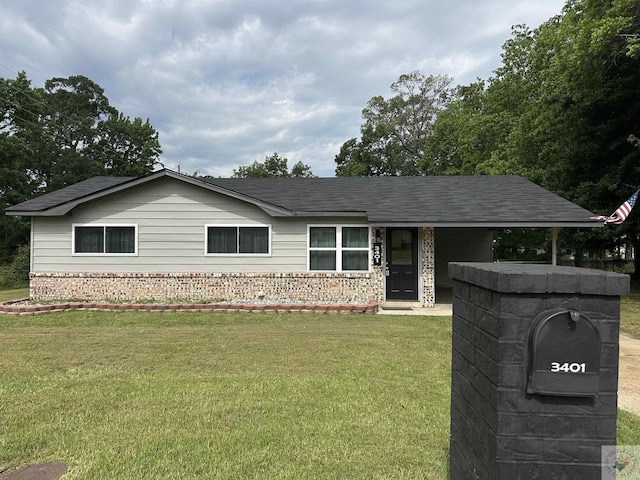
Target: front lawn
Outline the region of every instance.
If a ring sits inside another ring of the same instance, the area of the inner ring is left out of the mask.
[[[41,462],[64,462],[70,470],[65,479],[198,478],[447,478],[449,442],[450,322],[448,318],[355,315],[152,313],[80,311],[32,317],[0,316],[0,471]]]
[[[255,478],[386,478],[446,479],[448,475],[451,320],[445,317],[291,314],[155,313],[77,311],[37,316],[0,316],[0,472],[42,462],[64,462],[70,470],[64,479]],[[640,417],[621,411],[618,420],[618,444],[640,444]]]
[[[21,289],[4,290],[0,290],[0,302],[1,302],[23,298],[29,298],[29,288],[19,288]]]

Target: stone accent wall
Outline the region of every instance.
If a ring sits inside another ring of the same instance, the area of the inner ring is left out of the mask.
[[[371,294],[375,296],[373,298],[377,304],[381,304],[384,302],[385,292],[385,266],[386,244],[385,246],[386,233],[384,227],[375,227],[370,229],[371,231],[371,248],[373,248],[373,244],[376,240],[376,230],[379,231],[382,242],[382,251],[383,257],[380,266],[373,266],[373,259],[371,259],[371,270],[372,282],[371,287],[372,289]]]
[[[601,480],[601,446],[616,444],[618,349],[620,295],[629,292],[629,276],[578,268],[540,265],[452,263],[448,269],[454,280],[453,306],[450,480],[505,480],[562,479]],[[600,332],[601,342],[599,387],[596,397],[526,394],[529,337],[536,315],[558,308],[583,312]]]
[[[420,231],[421,266],[421,271],[422,303],[424,307],[434,307],[435,301],[435,269],[434,240],[434,231],[433,227],[422,227]]]
[[[379,302],[380,276],[372,273],[159,273],[152,274],[142,273],[32,273],[30,281],[30,294],[32,299],[41,301],[66,300],[130,301],[139,300],[178,301],[236,302],[295,303],[317,303],[366,304],[372,301]]]

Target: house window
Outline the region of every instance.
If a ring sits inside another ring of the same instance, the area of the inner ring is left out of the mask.
[[[137,255],[137,225],[100,225],[92,224],[90,225],[73,225],[73,254],[108,255]]]
[[[214,226],[206,225],[206,254],[211,255],[270,255],[270,239],[271,235],[270,226]]]
[[[360,226],[309,226],[309,271],[369,271],[369,228]]]

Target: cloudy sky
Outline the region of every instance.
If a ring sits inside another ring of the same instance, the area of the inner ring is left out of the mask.
[[[298,160],[310,165],[317,176],[334,176],[335,156],[346,139],[359,136],[362,109],[373,95],[390,96],[389,86],[402,74],[417,70],[425,74],[453,76],[455,84],[467,84],[478,78],[487,79],[500,64],[501,45],[510,37],[511,25],[524,23],[533,28],[560,12],[565,0],[193,0],[2,0],[0,4],[0,77],[13,78],[23,70],[38,88],[49,78],[84,75],[103,87],[112,105],[127,116],[147,118],[159,132],[164,153],[161,160],[170,169],[229,177],[233,169],[276,152],[288,158],[290,166]]]

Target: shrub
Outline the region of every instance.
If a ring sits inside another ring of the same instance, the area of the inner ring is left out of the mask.
[[[30,261],[29,247],[21,247],[9,265],[0,267],[0,289],[12,289],[27,286],[29,281]]]

